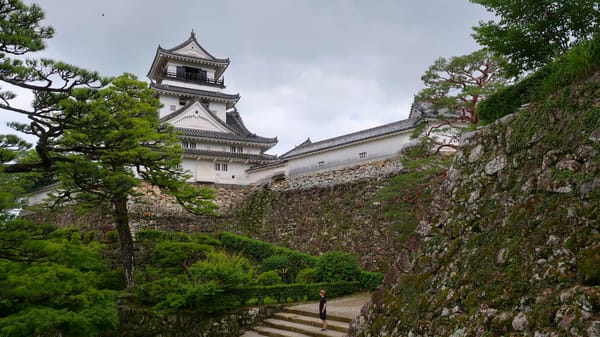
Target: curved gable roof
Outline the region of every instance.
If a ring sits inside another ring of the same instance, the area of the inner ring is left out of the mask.
[[[187,62],[207,65],[215,68],[216,72],[216,78],[220,78],[230,63],[229,58],[223,59],[215,57],[203,48],[198,42],[193,31],[192,31],[189,38],[187,40],[172,48],[163,48],[159,45],[155,54],[155,56],[147,76],[152,79],[156,77],[161,71],[167,59],[174,59]],[[199,50],[196,56],[190,53],[183,53],[180,51],[191,45],[191,49]],[[201,56],[203,54],[206,56]]]
[[[211,139],[225,141],[243,142],[256,144],[265,149],[269,149],[278,143],[277,137],[272,138],[262,137],[250,132],[246,127],[238,111],[234,109],[226,112],[226,122],[221,119],[208,109],[202,109],[205,114],[229,132],[223,132],[212,130],[175,126],[176,130],[180,132],[184,136],[195,138]],[[188,111],[190,107],[196,104],[201,104],[200,100],[196,98],[187,103],[185,106],[167,115],[163,116],[160,120],[161,123],[167,123]]]

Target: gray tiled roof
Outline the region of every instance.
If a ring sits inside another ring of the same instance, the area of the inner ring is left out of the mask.
[[[260,163],[269,162],[275,160],[275,156],[267,154],[258,154],[238,153],[218,151],[212,151],[208,150],[196,149],[184,148],[184,155],[190,155],[205,156],[209,158],[216,158],[214,157],[222,158],[235,159],[246,160],[251,161],[255,163]]]
[[[273,146],[277,143],[277,138],[267,138],[258,136],[254,134],[245,135],[241,134],[230,133],[211,131],[198,129],[182,128],[177,127],[176,130],[182,133],[183,136],[214,139],[252,143],[260,144],[264,146],[268,145],[269,148]]]
[[[280,158],[284,159],[322,150],[363,141],[415,128],[421,123],[422,119],[420,118],[410,118],[372,128],[344,135],[313,143],[309,139],[300,145],[280,156]]]
[[[182,60],[188,62],[205,64],[214,67],[216,71],[215,78],[220,78],[230,63],[230,59],[222,59],[216,58],[203,48],[196,39],[193,31],[190,36],[186,41],[172,48],[166,49],[158,46],[156,53],[149,71],[147,75],[150,78],[156,77],[160,73],[161,73],[167,59],[173,59]],[[195,42],[200,48],[209,58],[194,57],[194,56],[181,54],[174,52],[192,42]]]
[[[213,61],[217,63],[224,63],[229,64],[229,59],[220,59],[215,57],[203,48],[198,42],[195,36],[195,33],[192,31],[189,38],[185,41],[178,45],[172,48],[168,49],[164,49],[159,46],[159,50],[161,50],[167,52],[172,53],[181,48],[185,46],[191,42],[195,42],[201,49],[205,54],[209,56],[211,61]],[[179,55],[181,54],[177,54],[175,55]]]
[[[168,93],[173,93],[182,94],[186,96],[193,97],[199,97],[214,98],[220,100],[228,101],[233,104],[237,102],[240,98],[240,94],[229,94],[205,90],[188,88],[170,85],[163,84],[151,83],[150,87],[158,91],[162,91]]]

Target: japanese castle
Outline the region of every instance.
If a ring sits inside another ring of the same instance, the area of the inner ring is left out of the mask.
[[[180,139],[184,150],[182,167],[191,173],[193,181],[227,184],[247,184],[246,169],[273,161],[276,157],[264,153],[277,144],[277,139],[262,137],[250,132],[245,126],[235,105],[240,99],[239,94],[224,93],[225,86],[223,75],[229,64],[229,59],[221,59],[215,57],[200,46],[193,31],[186,41],[170,49],[165,49],[159,46],[147,76],[151,81],[151,87],[156,91],[163,106],[159,112],[160,122],[172,124],[181,134]]]
[[[193,31],[186,41],[170,49],[158,47],[150,69],[147,75],[163,106],[159,112],[160,121],[174,126],[180,133],[181,144],[184,150],[182,166],[191,174],[191,182],[231,185],[246,185],[327,170],[333,170],[369,161],[379,160],[398,155],[412,141],[410,135],[424,120],[423,116],[413,114],[407,119],[317,142],[313,142],[309,139],[280,156],[264,153],[277,144],[277,138],[258,136],[247,129],[236,106],[241,95],[225,92],[224,73],[230,63],[229,59],[217,58],[200,46]]]

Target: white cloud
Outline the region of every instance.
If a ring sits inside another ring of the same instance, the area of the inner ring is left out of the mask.
[[[106,0],[99,2],[75,0],[36,0],[47,13],[46,23],[56,28],[56,37],[48,41],[49,48],[45,55],[111,76],[130,71],[144,81],[158,44],[169,49],[186,40],[193,29],[200,44],[217,58],[231,58],[231,65],[225,74],[226,91],[242,95],[237,107],[250,131],[266,137],[278,137],[280,144],[270,152],[281,154],[309,137],[315,141],[406,118],[413,97],[422,87],[420,77],[435,58],[467,54],[478,48],[471,37],[471,26],[489,17],[483,8],[468,1],[428,0],[412,1],[382,0],[373,1],[347,0],[306,0],[302,1],[284,0],[225,0],[215,1],[179,0],[171,2],[140,0]],[[0,125],[0,134],[6,130]]]

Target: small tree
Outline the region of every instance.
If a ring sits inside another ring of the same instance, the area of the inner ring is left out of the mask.
[[[418,93],[415,101],[429,103],[434,108],[447,108],[452,112],[456,112],[461,120],[477,124],[478,118],[475,106],[487,96],[507,84],[508,79],[503,70],[504,59],[496,56],[486,49],[482,49],[473,53],[448,59],[442,57],[437,59],[429,68],[421,78],[426,87]]]
[[[116,329],[119,323],[116,300],[117,292],[105,288],[111,279],[109,267],[99,254],[102,247],[97,244],[89,244],[82,241],[76,232],[65,232],[57,231],[55,226],[39,225],[23,220],[4,222],[0,220],[0,320],[0,336],[13,337],[38,336],[98,336],[107,331]]]
[[[30,120],[29,124],[10,123],[14,129],[37,137],[36,156],[27,161],[6,163],[2,167],[5,173],[36,172],[48,172],[60,180],[62,189],[56,195],[55,202],[77,201],[97,205],[108,205],[113,214],[119,235],[127,285],[133,285],[133,242],[129,228],[127,201],[143,179],[170,193],[188,210],[203,214],[212,213],[216,206],[211,202],[212,190],[195,188],[186,183],[186,175],[180,170],[181,150],[173,127],[159,125],[157,110],[160,104],[146,84],[129,75],[123,75],[107,86],[111,80],[77,67],[49,60],[32,60],[10,59],[6,54],[21,55],[44,49],[44,40],[54,35],[52,28],[39,25],[45,14],[37,5],[26,6],[19,0],[0,1],[0,81],[34,92],[34,101],[31,108],[23,108],[10,104],[15,95],[9,91],[0,91],[0,109],[23,114]],[[5,153],[2,158],[10,158]]]
[[[474,27],[475,32],[473,36],[480,44],[487,47],[496,53],[507,57],[509,61],[509,70],[512,75],[518,75],[526,71],[538,69],[579,42],[589,39],[600,31],[600,5],[598,1],[582,0],[557,1],[541,0],[470,0],[471,2],[482,5],[489,11],[494,13],[500,19],[496,21],[480,22],[478,27]]]
[[[133,242],[129,227],[128,200],[143,180],[161,188],[172,195],[188,210],[197,214],[211,214],[216,207],[211,200],[213,196],[212,190],[196,188],[186,182],[187,175],[180,168],[182,150],[173,128],[167,125],[160,125],[157,112],[160,103],[146,83],[138,81],[133,75],[125,74],[116,79],[106,88],[100,90],[88,89],[74,89],[70,98],[60,101],[60,109],[65,126],[62,137],[56,140],[48,153],[54,158],[60,158],[53,167],[61,183],[59,192],[55,194],[55,201],[61,203],[74,200],[86,204],[106,204],[112,211],[120,239],[125,276],[128,286],[133,285]]]

